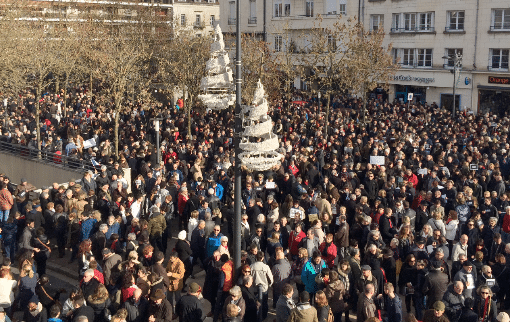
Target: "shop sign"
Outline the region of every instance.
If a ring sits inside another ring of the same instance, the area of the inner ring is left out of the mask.
[[[395,76],[390,76],[390,81],[406,81],[410,82],[412,81],[420,83],[424,83],[427,84],[435,82],[435,78],[429,77],[417,77],[409,75],[408,76],[400,75],[393,75]]]
[[[510,77],[504,77],[492,76],[488,76],[488,83],[493,84],[501,84],[510,85]]]

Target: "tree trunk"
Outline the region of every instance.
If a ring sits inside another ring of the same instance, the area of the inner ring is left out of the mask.
[[[60,84],[58,76],[56,76],[55,79],[56,79],[55,82],[55,91],[57,95],[58,95],[60,87]]]
[[[326,112],[325,119],[326,117],[325,122],[324,136],[327,140],[328,136],[328,127],[330,108],[330,92],[328,91],[326,91],[327,99]]]
[[[37,148],[40,152],[41,148],[41,144],[40,127],[40,117],[39,113],[40,109],[40,97],[42,89],[41,90],[41,85],[38,85],[37,89],[36,98],[36,103],[35,108],[36,108],[35,112],[36,132],[37,144]]]
[[[90,74],[89,83],[90,96],[92,99],[93,93],[92,95],[93,91],[93,79],[92,74]]]
[[[115,115],[114,134],[115,138],[114,139],[115,155],[117,161],[118,160],[119,144],[119,124],[121,105],[121,101],[120,99],[116,99],[115,105],[116,105],[115,111],[116,111]]]
[[[192,140],[191,127],[191,117],[192,119],[191,112],[193,100],[191,96],[190,95],[189,104],[185,104],[186,100],[183,100],[184,103],[186,108],[188,120],[188,124],[187,125],[188,129],[188,133],[190,141]]]
[[[63,106],[63,113],[64,119],[67,115],[67,85],[69,82],[69,76],[67,72],[66,71],[66,76],[64,85],[63,90],[64,88]]]

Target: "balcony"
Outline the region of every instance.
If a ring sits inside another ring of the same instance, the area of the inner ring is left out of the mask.
[[[228,25],[236,25],[236,18],[228,18]]]
[[[410,34],[425,33],[429,33],[436,34],[435,28],[433,27],[420,27],[408,28],[405,27],[401,28],[391,28],[390,33],[391,34],[393,35],[398,34]]]
[[[257,23],[257,17],[251,17],[249,18],[248,19],[248,24],[251,25],[256,25]]]

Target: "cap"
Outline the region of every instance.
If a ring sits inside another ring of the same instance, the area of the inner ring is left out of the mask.
[[[368,265],[362,265],[361,268],[363,271],[370,270],[371,272],[371,267]]]
[[[463,266],[472,267],[473,267],[473,264],[469,261],[465,261],[463,264]]]
[[[27,179],[25,178],[21,178],[21,183],[27,182]]]
[[[166,298],[165,297],[165,295],[162,289],[157,289],[150,297],[151,300],[154,301],[155,301]]]
[[[441,301],[436,301],[433,305],[434,310],[440,311],[444,311],[445,309],[445,304]]]
[[[104,255],[107,255],[111,253],[112,253],[110,249],[108,248],[104,248],[102,251],[103,256]]]
[[[189,287],[189,292],[192,293],[196,293],[201,291],[201,287],[196,282],[192,282]]]
[[[185,240],[186,236],[186,232],[187,231],[183,230],[179,232],[178,235],[178,239],[181,240]]]

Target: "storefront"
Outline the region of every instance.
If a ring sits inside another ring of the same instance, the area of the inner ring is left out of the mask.
[[[476,99],[477,99],[478,110],[480,113],[491,112],[503,116],[506,114],[510,114],[510,78],[507,73],[505,76],[485,73],[483,74],[479,74],[475,76],[477,95]]]
[[[390,82],[389,101],[397,100],[407,104],[408,93],[413,93],[413,104],[418,102],[430,104],[434,103],[444,108],[451,109],[453,105],[453,74],[448,70],[401,69],[395,75],[390,77],[389,84]],[[471,97],[472,89],[471,74],[462,72],[456,83],[456,104],[457,110],[462,109],[471,109],[472,103]]]

